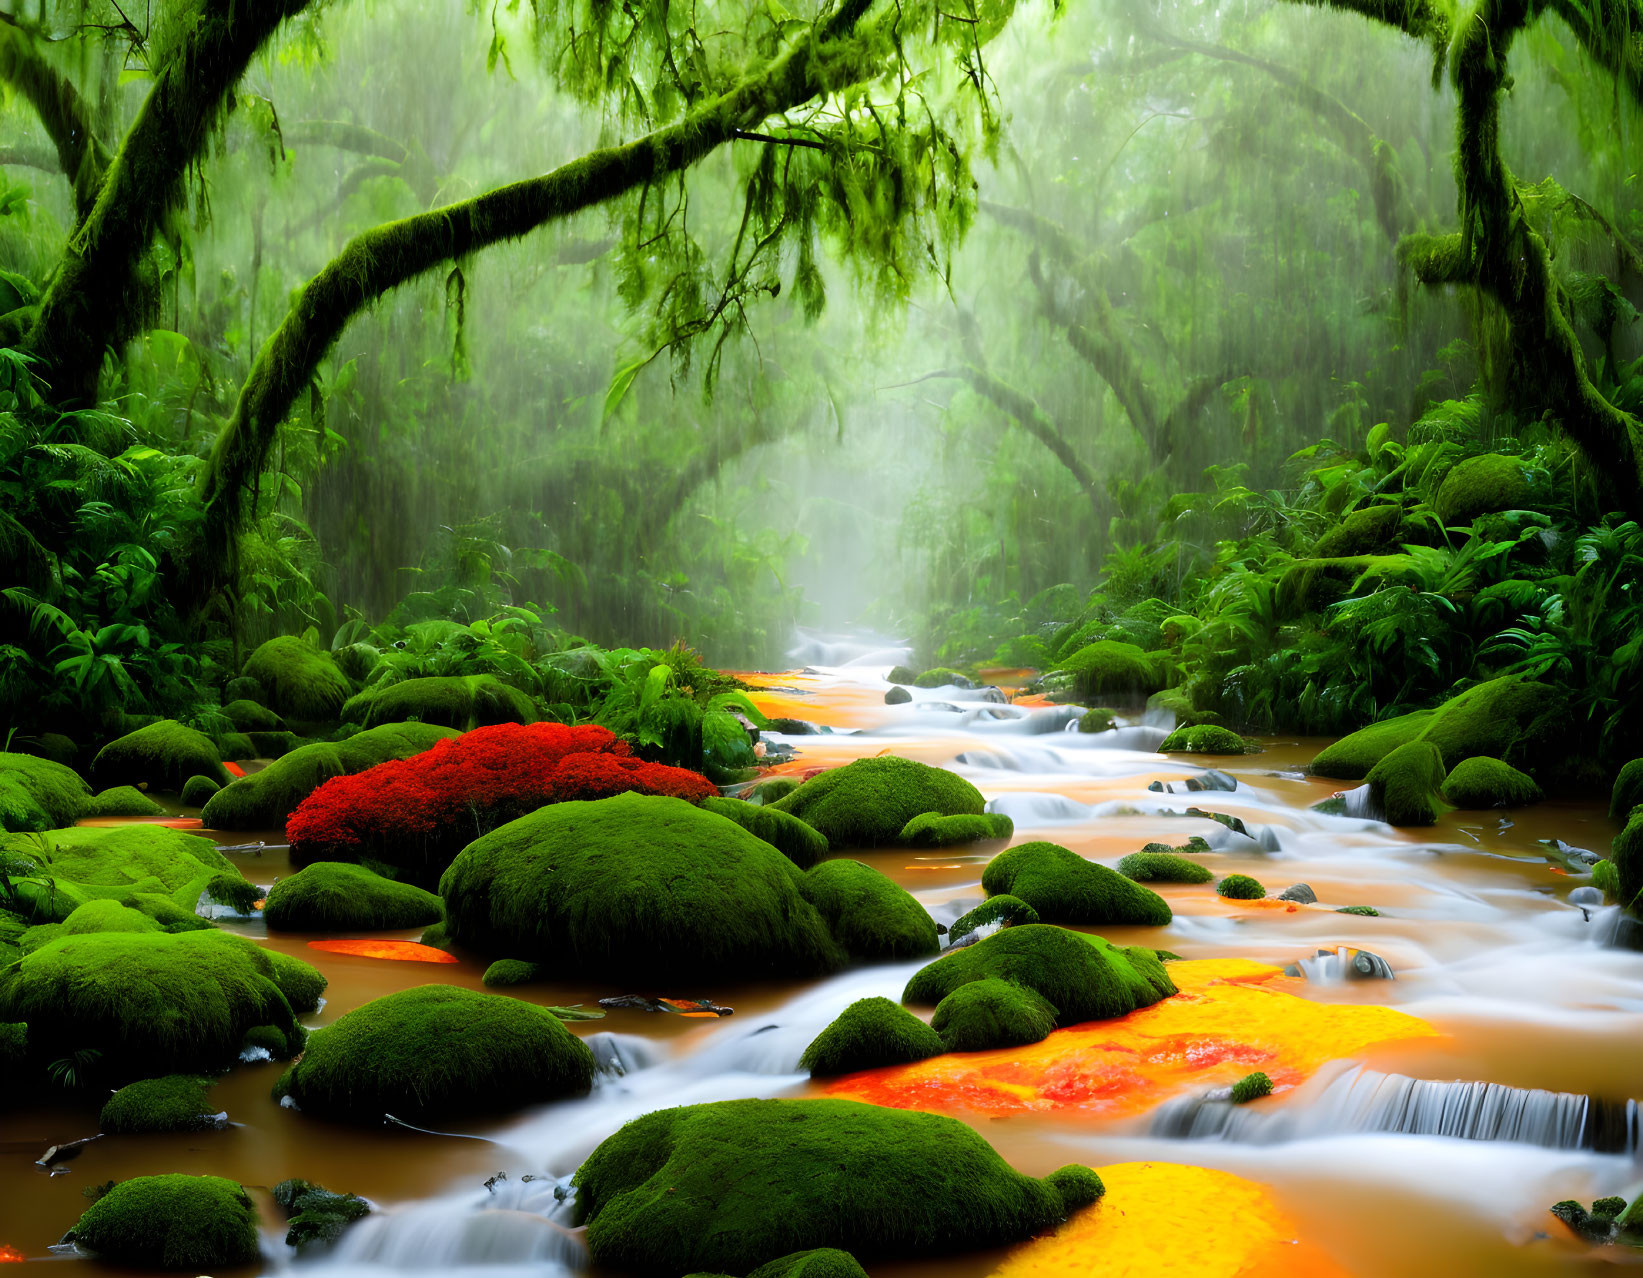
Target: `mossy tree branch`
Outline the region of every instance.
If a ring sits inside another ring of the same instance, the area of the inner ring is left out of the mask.
[[[56,152],[57,161],[53,168],[69,177],[78,213],[83,218],[93,202],[109,162],[109,154],[92,129],[91,115],[74,85],[41,55],[30,35],[11,22],[0,20],[0,78],[14,85],[35,110]],[[34,167],[46,167],[38,162],[19,158],[10,162],[34,163]]]

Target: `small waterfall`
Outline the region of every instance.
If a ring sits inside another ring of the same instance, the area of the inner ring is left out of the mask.
[[[1307,1103],[1282,1106],[1240,1105],[1210,1096],[1183,1097],[1160,1108],[1150,1125],[1153,1136],[1265,1145],[1352,1133],[1388,1133],[1435,1136],[1469,1141],[1503,1141],[1561,1150],[1584,1150],[1608,1154],[1635,1154],[1639,1148],[1640,1116],[1637,1101],[1610,1102],[1579,1095],[1477,1082],[1444,1082],[1380,1073],[1358,1067],[1338,1077]]]
[[[1061,795],[1041,792],[1016,792],[999,795],[986,804],[987,811],[1008,815],[1018,828],[1032,828],[1040,826],[1075,823],[1087,819],[1092,811],[1088,806]]]
[[[503,1206],[466,1197],[415,1203],[396,1209],[374,1213],[348,1229],[328,1254],[314,1264],[302,1264],[304,1272],[357,1274],[365,1266],[395,1273],[445,1274],[454,1270],[481,1271],[495,1278],[515,1274],[544,1278],[565,1278],[587,1268],[587,1251],[580,1234],[550,1217],[556,1214],[568,1216],[569,1199],[554,1201],[556,1182],[547,1179],[526,1183],[521,1188],[539,1190],[534,1194],[498,1196],[520,1198],[519,1206]]]
[[[954,762],[966,767],[1024,772],[1047,773],[1065,771],[1066,763],[1062,755],[1053,748],[1016,744],[1007,749],[970,749],[959,754]]]

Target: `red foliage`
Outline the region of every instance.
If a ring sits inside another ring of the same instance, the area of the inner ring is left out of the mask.
[[[476,729],[407,759],[385,762],[363,772],[327,780],[297,807],[285,826],[295,861],[372,858],[413,869],[439,869],[473,838],[549,803],[602,798],[631,791],[672,796],[696,803],[718,791],[698,772],[633,759],[625,743],[603,727],[508,723]]]

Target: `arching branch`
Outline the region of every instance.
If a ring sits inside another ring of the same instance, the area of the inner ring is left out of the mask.
[[[36,112],[56,152],[57,162],[51,167],[67,176],[72,186],[77,209],[82,219],[90,207],[109,163],[108,153],[91,128],[91,115],[73,84],[44,58],[27,32],[0,16],[0,77],[14,85]]]

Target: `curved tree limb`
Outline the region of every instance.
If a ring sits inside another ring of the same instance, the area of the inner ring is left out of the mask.
[[[69,177],[79,217],[83,218],[92,204],[109,163],[109,154],[92,129],[91,114],[74,85],[41,56],[29,35],[10,21],[0,21],[0,78],[12,83],[33,107],[56,151],[57,163],[54,168]]]

